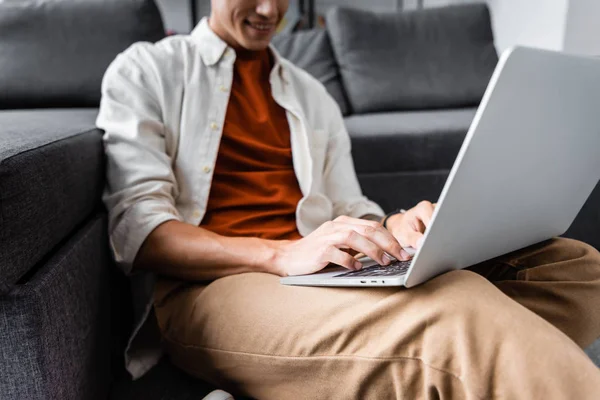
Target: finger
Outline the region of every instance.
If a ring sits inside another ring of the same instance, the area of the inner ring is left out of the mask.
[[[336,222],[344,223],[348,224],[352,224],[377,227],[381,225],[381,221],[375,221],[357,218],[355,218],[347,216],[339,216],[333,221]]]
[[[326,235],[332,233],[338,232],[346,229],[348,225],[359,226],[370,226],[377,227],[382,225],[378,222],[365,220],[344,216],[341,216],[332,221],[328,221],[324,223],[318,228],[321,232],[321,233]]]
[[[351,270],[358,270],[362,269],[362,264],[349,254],[339,249],[334,246],[331,246],[328,251],[326,255],[326,261],[330,262]]]
[[[407,218],[408,224],[414,231],[421,232],[425,232],[426,227],[425,225],[419,218],[415,216],[411,218]]]
[[[330,237],[331,244],[339,248],[342,247],[349,247],[355,250],[363,253],[377,262],[383,265],[388,265],[391,261],[390,256],[384,257],[384,250],[380,248],[374,243],[356,231],[349,225],[346,229],[338,232]]]
[[[429,227],[431,220],[435,207],[431,202],[426,201],[422,201],[411,211],[424,223],[425,227]]]
[[[394,257],[400,260],[405,260],[409,255],[405,252],[402,251],[402,247],[395,237],[386,229],[380,224],[373,225],[367,224],[356,225],[354,224],[347,224],[341,229],[350,229],[368,240],[364,245],[367,246],[366,251],[356,248],[354,249],[360,251],[383,265],[388,265],[391,260],[389,256],[384,258],[385,253]],[[374,248],[367,243],[372,243],[376,246]]]
[[[401,245],[396,237],[387,229],[380,225],[375,227],[369,226],[358,226],[354,228],[357,232],[366,237],[380,248],[384,250],[384,252],[394,257],[399,260],[406,260],[410,258],[410,255],[403,250]]]
[[[346,225],[351,225],[365,227],[370,227],[378,230],[385,235],[394,238],[393,234],[380,223],[382,222],[361,219],[344,216],[339,216],[334,221],[330,221],[331,226],[336,227],[336,230],[342,229]]]
[[[330,225],[331,231],[344,232],[348,229],[352,229],[356,232],[366,237],[380,247],[382,251],[400,260],[408,260],[412,256],[403,250],[401,245],[391,232],[382,226],[382,224],[375,221],[365,220],[342,216],[331,222]],[[389,264],[388,260],[383,258],[383,254],[373,257],[373,254],[365,254],[383,265]],[[359,251],[359,249],[354,249]]]
[[[424,234],[422,232],[414,231],[409,231],[404,234],[402,239],[401,241],[404,247],[414,247],[412,248],[417,249],[420,247],[422,238],[424,238]]]

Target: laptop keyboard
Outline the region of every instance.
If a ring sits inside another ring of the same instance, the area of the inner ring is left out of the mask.
[[[373,266],[364,268],[358,271],[352,271],[333,276],[336,277],[367,277],[390,276],[400,276],[406,274],[411,264],[412,260],[406,261],[396,261],[387,266],[377,265],[379,264]]]

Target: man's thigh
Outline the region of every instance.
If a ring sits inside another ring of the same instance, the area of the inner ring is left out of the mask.
[[[583,348],[589,345],[600,336],[600,317],[597,312],[600,307],[600,253],[591,246],[576,240],[561,238],[554,238],[496,258],[467,269],[491,280],[504,294],[546,320],[566,334]]]
[[[260,273],[241,274],[223,278],[206,285],[190,283],[175,283],[179,289],[158,291],[155,307],[163,335],[169,340],[183,344],[230,351],[300,356],[325,355],[350,353],[361,355],[384,354],[398,354],[396,349],[386,348],[390,342],[364,340],[360,342],[350,340],[354,337],[377,337],[381,332],[393,329],[401,338],[394,343],[401,346],[405,354],[411,356],[412,330],[421,329],[426,318],[436,318],[436,313],[450,313],[454,311],[453,302],[474,302],[480,307],[485,307],[486,296],[497,297],[507,295],[565,331],[570,331],[553,320],[553,313],[562,314],[561,308],[554,300],[569,297],[568,306],[592,298],[600,300],[600,295],[588,295],[590,287],[600,294],[600,257],[595,250],[581,243],[564,239],[554,239],[498,258],[463,271],[456,271],[442,275],[410,290],[401,287],[383,288],[346,288],[281,286],[278,276]],[[534,294],[542,289],[551,292],[552,296],[542,293]],[[171,289],[169,282],[163,281],[163,286]],[[584,314],[579,319],[590,320]]]
[[[176,365],[194,375],[226,388],[267,388],[265,380],[272,380],[279,385],[290,383],[284,390],[290,393],[303,389],[297,383],[304,377],[345,375],[348,393],[354,393],[360,387],[379,387],[409,394],[424,386],[423,381],[429,379],[453,392],[460,390],[452,385],[461,385],[456,376],[465,374],[465,358],[473,369],[468,371],[469,380],[488,379],[479,375],[486,371],[493,371],[492,363],[504,334],[515,320],[520,320],[522,328],[529,325],[534,332],[555,331],[551,326],[507,297],[485,278],[469,271],[452,271],[414,288],[330,288],[285,286],[279,284],[279,278],[270,274],[252,273],[222,278],[206,286],[187,284],[156,301],[155,309],[167,350]],[[334,393],[344,393],[340,387]],[[244,393],[256,393],[249,389]]]
[[[467,269],[483,276],[493,282],[505,280],[549,280],[553,281],[587,279],[597,277],[600,270],[600,253],[590,245],[576,240],[564,238],[553,238],[503,255],[468,268]]]

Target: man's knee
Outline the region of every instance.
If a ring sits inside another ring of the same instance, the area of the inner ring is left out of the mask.
[[[600,254],[596,248],[586,243],[579,240],[568,238],[559,237],[551,240],[550,245],[553,251],[562,252],[568,254],[574,253],[576,255],[587,255],[600,258]]]
[[[586,243],[577,240],[564,238],[556,238],[534,245],[518,251],[509,256],[509,263],[521,270],[528,270],[525,274],[528,280],[539,280],[534,277],[540,274],[544,276],[551,272],[557,279],[570,281],[568,274],[573,274],[574,269],[585,270],[591,272],[595,271],[600,275],[600,253],[593,247]],[[575,279],[575,274],[570,276]]]
[[[491,282],[477,273],[467,270],[455,270],[439,276],[424,285],[426,289],[431,291],[431,308],[437,312],[442,319],[466,319],[477,322],[486,320],[490,315],[490,307],[503,307],[512,301],[505,295]]]
[[[571,262],[573,266],[579,266],[590,274],[590,278],[600,279],[600,252],[594,247],[584,242],[571,239],[561,238],[563,239],[557,239],[565,249],[570,250],[566,253],[571,257],[566,259]]]

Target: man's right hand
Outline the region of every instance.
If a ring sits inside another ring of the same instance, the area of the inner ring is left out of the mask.
[[[344,250],[351,249],[366,255],[382,265],[389,265],[392,260],[388,254],[399,260],[408,260],[410,256],[401,246],[391,233],[377,222],[342,216],[332,221],[326,222],[308,236],[296,241],[288,241],[276,242],[276,254],[273,267],[278,275],[285,276],[310,274],[318,271],[333,263],[351,270],[358,270],[362,268],[362,264]]]

